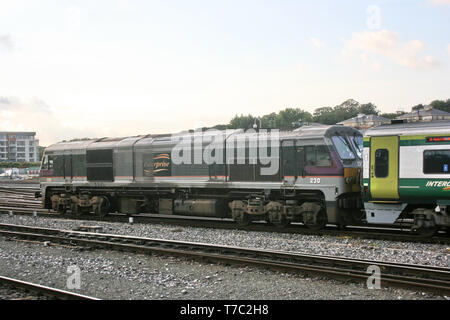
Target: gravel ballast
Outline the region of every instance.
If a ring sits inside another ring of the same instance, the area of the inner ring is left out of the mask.
[[[446,299],[446,297],[435,296],[427,293],[390,288],[382,288],[378,290],[368,290],[365,283],[344,282],[322,278],[276,272],[250,267],[238,267],[215,264],[208,264],[177,258],[150,255],[126,253],[114,251],[73,248],[67,246],[51,245],[21,240],[10,240],[0,237],[0,268],[2,275],[66,290],[69,278],[73,275],[68,268],[75,265],[80,271],[80,289],[74,292],[105,299],[212,300],[254,300],[279,299],[283,300],[302,299],[308,300],[327,299],[339,300],[356,299],[372,300],[387,299]],[[0,298],[7,298],[3,294]]]
[[[142,237],[187,241],[252,248],[267,249],[338,256],[371,260],[449,267],[450,248],[446,245],[436,244],[416,243],[329,236],[321,236],[267,232],[260,232],[240,230],[230,230],[190,227],[184,227],[159,224],[135,224],[74,220],[24,216],[14,216],[0,215],[0,223],[5,223],[73,230],[83,225],[94,225],[102,227],[104,233],[118,234]]]
[[[49,298],[45,296],[27,292],[27,291],[14,288],[14,287],[7,285],[0,284],[0,300],[49,300]]]

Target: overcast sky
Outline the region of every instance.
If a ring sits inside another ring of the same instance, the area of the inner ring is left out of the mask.
[[[49,0],[0,0],[0,130],[36,131],[43,147],[63,139],[175,132],[191,128],[226,123],[237,113],[262,115],[289,107],[301,108],[312,113],[316,107],[334,106],[351,97],[362,103],[372,102],[383,112],[408,111],[413,105],[450,98],[450,0],[333,1],[267,0],[160,0],[101,0],[89,1]]]

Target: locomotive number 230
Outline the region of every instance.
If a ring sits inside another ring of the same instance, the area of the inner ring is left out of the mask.
[[[310,183],[315,184],[320,184],[321,180],[320,178],[310,178]]]

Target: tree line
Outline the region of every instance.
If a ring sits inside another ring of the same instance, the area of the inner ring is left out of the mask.
[[[305,123],[317,123],[331,125],[355,117],[359,114],[364,114],[368,115],[372,114],[381,116],[389,119],[393,119],[400,115],[405,114],[405,112],[387,113],[383,113],[372,103],[361,104],[353,99],[349,99],[334,107],[322,107],[315,109],[313,113],[297,108],[287,108],[276,113],[274,112],[258,117],[254,116],[250,114],[244,115],[243,114],[234,116],[228,124],[217,125],[211,128],[222,130],[227,129],[247,129],[252,128],[255,123],[265,129],[280,129],[284,130],[291,129]],[[429,104],[434,108],[450,113],[450,99],[445,100],[435,100]],[[412,111],[424,108],[423,103],[412,107]]]
[[[40,167],[41,163],[39,162],[0,162],[0,168],[25,168],[36,167]]]

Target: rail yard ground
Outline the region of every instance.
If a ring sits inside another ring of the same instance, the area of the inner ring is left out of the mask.
[[[4,276],[9,276],[66,290],[68,275],[67,270],[68,266],[78,266],[81,272],[81,288],[78,293],[105,299],[195,299],[199,300],[230,299],[278,299],[282,300],[301,299],[331,299],[335,300],[362,299],[372,300],[383,299],[448,299],[448,297],[421,292],[389,288],[383,288],[379,290],[368,290],[365,283],[337,281],[324,278],[277,272],[251,267],[240,267],[196,262],[184,259],[104,250],[20,240],[13,240],[1,237],[0,242],[0,269]],[[432,244],[405,243],[386,241],[269,233],[238,230],[217,230],[166,225],[138,224],[133,225],[107,222],[95,222],[104,232],[158,238],[184,240],[196,242],[210,242],[245,247],[256,247],[290,251],[338,255],[350,257],[441,266],[448,267],[449,248],[444,245]],[[92,224],[92,221],[68,220],[22,216],[13,216],[1,215],[0,223],[58,228],[59,229],[76,229],[81,225]]]
[[[270,299],[290,300],[295,299],[331,299],[335,300],[362,299],[366,300],[387,299],[445,299],[447,297],[400,289],[384,288],[377,290],[368,290],[365,284],[330,280],[329,279],[276,272],[248,267],[236,267],[217,264],[204,264],[184,259],[136,254],[105,250],[87,250],[70,248],[65,246],[46,246],[41,243],[33,243],[22,241],[8,240],[0,238],[0,268],[4,276],[9,276],[66,290],[68,276],[67,268],[73,264],[81,268],[81,289],[75,292],[104,299],[193,299],[200,300],[229,299],[261,300]]]
[[[0,300],[47,300],[48,298],[44,296],[31,293],[12,287],[12,286],[0,284]]]
[[[450,297],[425,292],[384,287],[372,290],[367,289],[366,283],[338,280],[301,274],[285,273],[253,267],[244,267],[205,263],[182,258],[131,253],[19,239],[0,237],[0,265],[1,275],[66,290],[69,274],[67,269],[73,265],[80,269],[81,283],[78,293],[104,299],[213,300],[264,300],[268,299],[289,300],[409,300],[450,299]],[[98,226],[103,233],[206,243],[242,247],[288,251],[392,262],[435,266],[448,268],[449,264],[450,248],[445,244],[418,243],[328,236],[204,228],[147,223],[136,224],[14,215],[0,215],[0,223],[70,230],[75,230],[82,226]],[[3,290],[0,299],[9,299],[7,291]],[[28,300],[34,296],[24,295]],[[17,296],[12,292],[11,299]],[[18,294],[19,299],[24,296]]]

